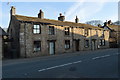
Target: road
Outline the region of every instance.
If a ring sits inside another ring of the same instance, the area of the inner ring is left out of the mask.
[[[118,64],[120,61],[118,58],[119,57],[118,49],[103,49],[105,50],[87,51],[82,51],[74,53],[68,53],[60,55],[50,56],[46,57],[28,58],[29,59],[7,60],[3,61],[2,69],[3,71],[3,78],[117,78],[119,77],[118,70],[119,65]]]

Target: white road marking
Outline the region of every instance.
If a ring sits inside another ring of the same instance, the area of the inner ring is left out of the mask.
[[[105,56],[100,56],[103,57],[107,57],[111,55],[103,55]]]
[[[73,62],[60,65],[56,66],[50,67],[43,69],[37,70],[40,72],[47,70],[53,69],[56,68],[65,66],[73,64],[76,64],[82,62],[81,60],[79,61]],[[111,56],[109,55],[103,55],[105,56],[100,56],[92,58],[93,60],[106,57]],[[117,52],[117,54],[118,54],[118,53]]]
[[[43,69],[37,70],[40,72],[47,70],[53,69],[56,68],[65,66],[78,63],[83,62],[81,60],[79,61],[73,62],[60,65],[56,66],[50,67]]]
[[[94,60],[99,58],[101,57],[93,57],[95,58],[91,58]]]
[[[45,70],[47,69],[40,69],[42,70],[37,70],[40,72]]]
[[[76,62],[72,62],[76,64],[77,63],[81,62],[82,61],[78,61]]]
[[[101,56],[92,58],[93,60],[106,57],[111,56],[109,55],[103,55],[105,56]]]

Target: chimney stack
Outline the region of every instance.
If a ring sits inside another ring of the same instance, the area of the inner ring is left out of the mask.
[[[108,26],[108,23],[106,19],[106,23],[105,21],[104,26]]]
[[[10,12],[11,16],[16,14],[16,8],[13,6],[12,5]]]
[[[111,25],[112,23],[111,19],[110,21],[109,19],[108,24]]]
[[[79,20],[76,15],[75,23],[78,23],[79,21]]]
[[[101,24],[98,24],[98,27],[102,27]]]
[[[62,13],[60,13],[60,17],[59,15],[58,20],[63,21],[65,20],[65,16],[62,16]]]
[[[44,13],[41,9],[38,15],[38,19],[39,18],[43,19],[44,17]]]

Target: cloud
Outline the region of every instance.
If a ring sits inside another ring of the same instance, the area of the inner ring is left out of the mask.
[[[96,14],[101,11],[106,1],[102,0],[98,2],[86,2],[86,0],[81,1],[83,2],[77,2],[69,8],[66,14],[66,20],[70,21],[74,21],[76,15],[81,19],[79,20],[83,21],[91,16]]]
[[[113,14],[115,15],[111,15],[107,17],[106,16],[106,20],[112,20],[112,22],[114,22],[118,20],[118,14]]]
[[[83,4],[85,0],[80,0],[83,2],[77,2],[73,4],[71,8],[70,7],[65,15],[67,17],[68,17],[73,14],[74,14],[75,11]]]

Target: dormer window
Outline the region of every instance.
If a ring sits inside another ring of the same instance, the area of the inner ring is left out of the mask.
[[[40,25],[34,25],[33,28],[33,33],[36,34],[40,34],[41,33],[41,29]]]

